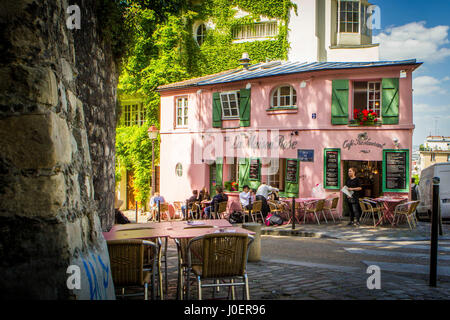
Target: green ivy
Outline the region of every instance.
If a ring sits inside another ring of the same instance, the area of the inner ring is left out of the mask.
[[[122,99],[127,96],[143,96],[143,103],[148,115],[148,125],[141,127],[124,127],[118,126],[116,138],[117,161],[116,170],[116,181],[120,180],[120,168],[134,171],[136,191],[136,199],[143,202],[147,200],[150,188],[151,146],[146,130],[152,124],[159,127],[159,118],[160,96],[155,90],[158,86],[240,67],[239,62],[243,52],[247,52],[254,63],[270,60],[286,60],[289,47],[287,39],[289,10],[296,7],[290,0],[212,0],[197,1],[195,5],[188,1],[174,1],[172,6],[162,14],[155,6],[166,1],[161,0],[149,5],[150,1],[134,1],[124,12],[124,24],[127,30],[133,30],[127,36],[130,40],[125,58],[123,59],[118,91]],[[237,43],[233,43],[232,30],[236,25],[257,22],[261,16],[279,20],[279,32],[277,37],[271,40]],[[203,44],[199,47],[193,36],[193,24],[197,21],[210,21],[215,25],[214,29],[209,29]],[[236,7],[248,12],[249,16],[235,19]],[[157,146],[155,156],[159,159],[159,150]]]

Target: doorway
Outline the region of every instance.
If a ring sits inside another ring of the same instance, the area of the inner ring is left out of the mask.
[[[357,176],[360,180],[362,184],[362,192],[361,190],[362,197],[367,197],[374,198],[378,197],[382,195],[382,161],[363,161],[343,160],[343,167],[342,178],[343,184],[344,186],[348,178],[348,169],[354,166],[357,170]],[[342,201],[343,205],[343,216],[349,216],[349,210],[346,201]]]

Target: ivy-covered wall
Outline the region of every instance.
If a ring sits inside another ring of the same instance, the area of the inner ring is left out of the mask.
[[[156,10],[136,4],[126,10],[127,26],[133,30],[133,39],[128,56],[124,59],[122,71],[119,82],[119,93],[122,97],[137,96],[143,97],[143,103],[147,111],[148,123],[141,127],[122,127],[119,122],[116,137],[116,185],[120,179],[119,173],[122,166],[135,172],[136,199],[144,203],[148,198],[151,182],[151,144],[145,131],[152,125],[159,127],[159,94],[155,91],[158,86],[239,67],[239,60],[246,51],[254,63],[270,60],[286,60],[289,47],[287,39],[288,32],[289,12],[294,5],[290,0],[198,0],[180,2],[162,17],[158,15]],[[270,40],[234,43],[232,34],[233,26],[261,21],[261,16],[278,20],[278,35]],[[200,20],[214,26],[207,30],[204,42],[199,46],[193,36],[193,25]],[[237,8],[250,14],[237,19]],[[156,159],[155,163],[159,163],[159,148],[156,148]]]

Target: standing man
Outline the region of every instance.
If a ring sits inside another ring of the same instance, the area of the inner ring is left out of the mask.
[[[256,200],[261,200],[262,202],[262,214],[265,219],[267,215],[270,211],[267,201],[270,193],[274,191],[279,192],[279,189],[267,185],[265,181],[263,181],[261,185],[258,188],[256,194]]]
[[[164,197],[160,196],[160,194],[159,192],[155,192],[153,197],[150,200],[150,209],[151,215],[148,221],[152,220],[155,216],[156,211],[157,213],[158,203],[164,203],[165,201]]]
[[[416,182],[414,177],[412,178],[411,179],[411,199],[414,201],[418,200],[417,184],[416,186],[415,182]]]

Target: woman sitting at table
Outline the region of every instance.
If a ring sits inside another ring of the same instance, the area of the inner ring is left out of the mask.
[[[203,187],[201,191],[200,192],[199,196],[198,201],[206,201],[204,200],[209,201],[211,199],[209,194],[206,188],[207,187]]]
[[[353,167],[348,169],[348,173],[349,179],[347,180],[345,185],[348,189],[348,190],[353,192],[351,197],[346,196],[346,200],[349,208],[350,214],[350,221],[347,225],[353,225],[355,216],[356,216],[356,226],[360,226],[360,210],[359,199],[361,196],[361,192],[362,188],[360,178],[356,177],[357,169]]]
[[[215,210],[216,206],[218,207],[219,203],[222,202],[226,202],[228,201],[228,197],[225,193],[224,195],[223,188],[220,186],[216,186],[216,194],[213,198],[210,206],[206,207],[205,212],[205,214],[209,220],[211,217],[211,210]]]

